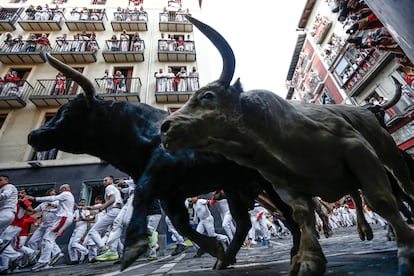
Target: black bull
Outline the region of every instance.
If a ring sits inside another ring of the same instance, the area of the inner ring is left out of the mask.
[[[255,198],[263,191],[270,200],[283,214],[293,237],[292,255],[297,252],[300,238],[300,230],[291,217],[292,211],[271,188],[271,184],[262,178],[257,171],[240,166],[219,155],[202,153],[191,150],[183,150],[173,154],[164,151],[160,145],[160,124],[169,113],[141,103],[133,104],[122,102],[105,101],[96,96],[93,84],[81,74],[47,54],[46,55],[51,65],[78,83],[83,88],[85,95],[81,94],[60,108],[55,116],[42,127],[31,132],[28,137],[29,144],[39,151],[48,150],[53,148],[72,153],[84,153],[96,156],[106,161],[132,177],[137,185],[135,193],[133,215],[127,230],[126,244],[121,262],[121,269],[125,268],[146,251],[148,246],[146,213],[149,207],[155,199],[160,199],[164,210],[180,233],[195,242],[206,251],[217,258],[215,269],[224,268],[235,262],[235,257],[243,242],[251,226],[248,211],[253,205]],[[227,195],[230,209],[236,224],[236,234],[225,252],[223,247],[216,239],[199,234],[190,227],[188,213],[183,202],[188,197],[207,193],[222,188]]]

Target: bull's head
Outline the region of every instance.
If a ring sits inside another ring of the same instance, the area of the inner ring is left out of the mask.
[[[215,46],[220,53],[223,61],[223,65],[222,72],[219,79],[196,91],[185,105],[165,120],[161,128],[163,145],[168,150],[173,151],[184,147],[200,150],[212,150],[211,146],[217,141],[224,139],[230,142],[236,133],[237,120],[240,118],[240,108],[239,97],[243,90],[238,79],[232,86],[230,83],[233,77],[235,66],[235,60],[233,51],[225,39],[215,30],[209,26],[193,18],[188,16],[189,21],[193,23]]]
[[[78,83],[83,89],[85,94],[81,94],[71,101],[61,107],[53,118],[40,128],[31,132],[28,136],[28,142],[35,150],[40,151],[49,150],[53,148],[57,148],[61,150],[73,153],[85,153],[85,149],[87,145],[93,143],[90,138],[93,130],[89,127],[92,120],[98,121],[99,115],[93,112],[93,105],[96,105],[95,90],[93,85],[84,75],[63,63],[46,53],[47,60],[51,65],[64,74]]]

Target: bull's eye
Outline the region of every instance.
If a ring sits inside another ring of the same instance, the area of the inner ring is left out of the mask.
[[[201,99],[207,99],[207,100],[215,98],[215,96],[213,92],[208,91],[204,93],[201,97]]]

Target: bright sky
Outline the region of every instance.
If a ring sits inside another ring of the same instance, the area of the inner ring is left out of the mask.
[[[235,54],[236,60],[236,68],[234,80],[239,76],[245,90],[256,89],[266,89],[285,97],[287,91],[284,86],[297,38],[296,28],[307,0],[292,0],[286,1],[264,0],[247,1],[233,0],[204,0],[202,10],[202,20],[220,32],[230,44]],[[222,67],[221,59],[218,53],[218,62],[210,62],[213,71],[212,76],[218,78]]]

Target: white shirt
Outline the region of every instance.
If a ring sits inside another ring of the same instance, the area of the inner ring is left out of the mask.
[[[15,186],[11,184],[7,184],[0,188],[0,210],[5,210],[7,209],[16,212],[18,199],[18,194],[17,190]]]
[[[216,200],[215,204],[218,208],[221,218],[223,219],[226,214],[230,212],[228,203],[226,199],[222,199],[220,200]]]
[[[54,201],[56,202],[43,202],[37,206],[34,210],[37,212],[41,212],[42,214],[42,219],[41,226],[48,226],[54,223],[57,219],[56,213],[58,204],[59,204],[58,201]],[[47,204],[50,203],[51,203],[51,205]]]
[[[76,228],[81,227],[86,227],[88,223],[87,221],[81,220],[89,216],[90,214],[89,210],[83,209],[78,208],[74,213],[73,215],[74,219],[78,220],[75,225]]]
[[[208,200],[204,199],[198,199],[196,203],[193,204],[194,212],[196,217],[200,220],[206,219],[212,216],[208,206]]]
[[[107,208],[109,210],[113,208],[116,204],[121,204],[121,207],[123,202],[120,191],[113,185],[109,185],[105,187],[105,201],[108,202],[111,195],[115,195],[115,200],[112,205]]]
[[[53,196],[35,197],[35,201],[38,202],[57,201],[59,202],[56,214],[59,217],[71,217],[73,216],[74,204],[74,198],[71,192],[67,191],[65,191],[55,196]]]

